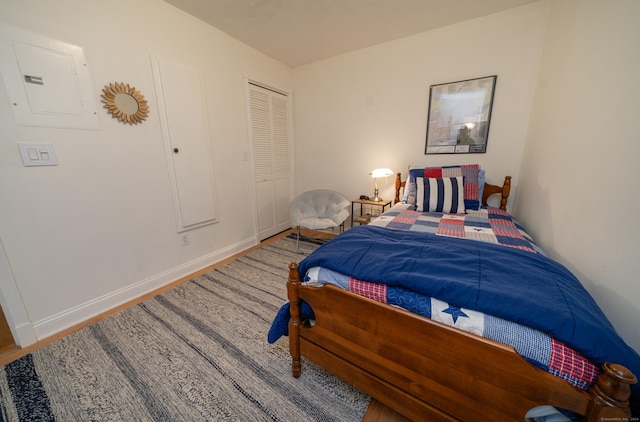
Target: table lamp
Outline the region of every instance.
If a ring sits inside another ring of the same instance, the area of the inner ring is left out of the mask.
[[[377,202],[383,201],[378,195],[379,192],[377,182],[377,178],[387,177],[393,174],[392,170],[388,168],[380,168],[372,170],[370,174],[374,181],[374,198],[371,200]]]

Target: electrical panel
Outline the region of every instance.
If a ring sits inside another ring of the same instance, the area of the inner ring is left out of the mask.
[[[99,129],[99,119],[88,67],[82,48],[77,46],[0,23],[0,73],[4,82],[16,124],[28,126],[56,127],[86,129]]]

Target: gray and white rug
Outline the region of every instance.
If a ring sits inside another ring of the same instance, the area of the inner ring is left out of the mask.
[[[309,361],[304,363],[302,375],[299,379],[292,378],[286,337],[271,345],[265,339],[273,317],[286,299],[287,264],[303,257],[295,251],[295,239],[283,238],[252,252],[202,276],[81,330],[3,367],[0,373],[0,421],[248,421],[360,421],[366,411],[370,398]],[[301,241],[301,249],[309,252],[318,246]]]

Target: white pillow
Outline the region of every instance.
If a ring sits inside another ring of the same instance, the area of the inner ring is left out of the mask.
[[[457,177],[433,178],[417,178],[417,199],[416,203],[418,211],[422,212],[465,213],[463,177],[459,176]]]

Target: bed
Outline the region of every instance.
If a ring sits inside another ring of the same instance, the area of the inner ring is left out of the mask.
[[[579,418],[586,421],[631,420],[631,406],[638,394],[635,375],[640,369],[640,356],[620,339],[590,296],[565,268],[549,259],[512,216],[506,212],[510,188],[510,176],[499,186],[484,183],[484,171],[477,165],[411,169],[405,182],[397,175],[395,205],[367,226],[354,227],[324,245],[299,263],[289,264],[288,301],[274,321],[272,331],[286,319],[294,377],[300,377],[303,355],[411,420],[524,420],[548,412],[555,417]],[[555,280],[552,298],[545,293],[547,277]],[[499,207],[486,206],[490,196],[498,196]],[[495,326],[500,335],[486,335],[487,327]],[[570,305],[570,309],[556,309],[558,300]],[[454,321],[473,321],[465,328]],[[526,334],[513,334],[516,326]]]

